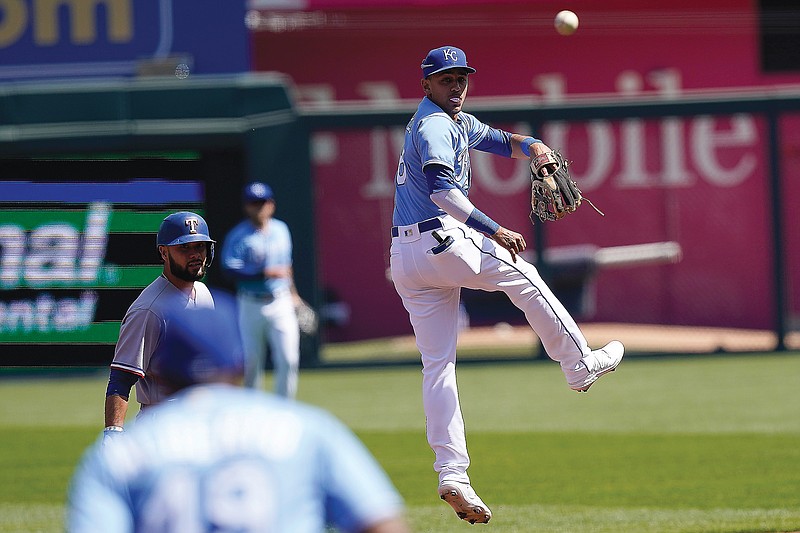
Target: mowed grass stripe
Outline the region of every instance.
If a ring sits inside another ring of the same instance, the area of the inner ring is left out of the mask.
[[[496,533],[573,533],[577,531],[589,533],[710,533],[788,531],[800,521],[800,510],[786,511],[763,509],[668,510],[650,509],[588,508],[584,506],[549,505],[498,505],[493,507],[494,517],[487,528]],[[0,504],[0,533],[32,533],[60,531],[64,509],[62,505],[28,504]],[[416,533],[443,533],[473,531],[475,527],[457,520],[447,504],[440,502],[434,505],[416,506],[408,509],[408,519]]]
[[[472,482],[489,506],[495,501],[503,505],[569,505],[595,507],[686,509],[800,509],[800,436],[751,434],[719,435],[674,435],[541,433],[497,434],[483,432],[469,436]],[[432,469],[433,456],[422,435],[415,433],[389,433],[359,432],[360,436],[384,466],[410,505],[424,505],[436,496],[436,475]]]
[[[52,533],[64,530],[63,525],[64,506],[60,503],[56,504],[25,504],[0,502],[0,533]]]
[[[796,396],[800,366],[800,355],[795,354],[734,356],[707,356],[625,360],[616,372],[602,378],[587,395],[569,391],[558,365],[550,361],[501,364],[460,365],[457,370],[463,411],[469,432],[504,431],[683,433],[800,433],[800,408]],[[404,430],[425,428],[421,396],[421,370],[416,367],[388,367],[346,370],[304,369],[300,373],[299,399],[332,411],[354,430]],[[108,369],[101,369],[89,376],[61,379],[0,378],[0,426],[101,426]],[[58,398],[58,408],[50,402],[42,402],[41,398]],[[271,388],[271,378],[268,374],[264,387]]]
[[[491,521],[485,528],[493,533],[725,533],[758,533],[794,531],[800,519],[800,510],[740,509],[725,509],[703,510],[688,509],[672,510],[646,508],[640,509],[609,507],[602,508],[564,505],[497,505],[492,508],[494,515]],[[440,505],[412,507],[408,512],[413,531],[419,533],[443,533],[476,531],[478,527],[456,520],[449,506],[440,501]]]
[[[83,452],[98,436],[100,432],[87,428],[52,428],[42,427],[37,429],[25,427],[9,428],[0,428],[0,503],[52,504],[64,502],[68,483]]]
[[[461,404],[469,435],[484,431],[500,432],[507,431],[681,433],[800,433],[800,408],[796,396],[800,366],[800,354],[725,356],[716,355],[651,359],[643,358],[624,360],[617,371],[604,377],[585,395],[569,390],[559,366],[550,360],[524,363],[459,365],[457,371]],[[421,398],[421,372],[418,367],[361,370],[307,371],[301,373],[299,394],[301,399],[331,410],[353,428],[361,430],[424,429],[424,417]]]

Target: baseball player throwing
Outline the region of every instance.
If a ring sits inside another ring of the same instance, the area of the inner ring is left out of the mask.
[[[449,45],[431,50],[423,62],[421,84],[425,95],[405,130],[405,139],[395,179],[396,186],[390,257],[392,279],[410,317],[423,365],[423,397],[428,441],[435,454],[434,468],[439,474],[438,493],[461,518],[472,523],[487,523],[493,514],[472,489],[467,471],[470,463],[458,395],[455,370],[458,311],[461,287],[505,292],[516,307],[522,310],[550,358],[560,363],[570,389],[584,393],[602,375],[615,369],[623,357],[624,346],[616,340],[593,352],[576,323],[541,278],[536,268],[517,256],[527,247],[523,235],[501,226],[469,202],[468,195],[471,183],[469,148],[508,157],[533,159],[552,150],[538,139],[489,127],[461,109],[467,96],[468,78],[476,70],[468,65],[464,51]]]
[[[151,363],[158,357],[169,357],[169,353],[160,353],[159,346],[167,324],[165,318],[172,309],[201,308],[214,308],[212,296],[205,284],[200,281],[204,276],[213,259],[215,241],[210,238],[207,224],[201,216],[191,212],[177,212],[166,217],[160,226],[157,236],[157,248],[164,265],[162,274],[146,287],[129,308],[123,319],[111,367],[106,395],[104,440],[109,441],[122,432],[131,388],[136,384],[136,396],[142,411],[163,400],[167,392],[151,372]]]

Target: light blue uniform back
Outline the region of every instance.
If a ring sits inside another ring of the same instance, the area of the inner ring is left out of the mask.
[[[469,114],[462,111],[458,116],[459,121],[454,121],[428,98],[424,98],[418,107],[417,111],[406,127],[404,145],[395,179],[395,206],[393,216],[393,225],[407,225],[445,214],[430,198],[431,191],[422,169],[427,165],[433,163],[440,164],[452,170],[457,181],[451,186],[460,188],[464,194],[468,195],[471,184],[471,172],[469,150],[481,141],[489,133],[490,127]]]
[[[67,530],[74,533],[95,532],[189,533],[217,531],[323,533],[326,522],[348,532],[401,513],[402,501],[385,474],[363,445],[344,425],[324,411],[252,390],[222,385],[191,388],[152,410],[118,439],[104,446],[98,443],[86,453],[73,479],[68,502]]]
[[[254,226],[249,220],[242,221],[230,231],[223,244],[221,259],[223,268],[236,278],[237,290],[257,295],[270,295],[289,290],[290,280],[285,277],[264,279],[261,274],[266,267],[292,266],[292,244],[289,228],[283,221],[272,218],[269,223],[266,231],[262,231]]]

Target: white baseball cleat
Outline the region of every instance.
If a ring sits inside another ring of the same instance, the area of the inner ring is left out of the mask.
[[[440,485],[438,491],[440,498],[446,502],[452,507],[459,518],[472,524],[479,523],[488,523],[492,516],[491,511],[477,495],[470,484],[452,481],[443,481]]]
[[[614,371],[621,361],[624,354],[624,345],[618,341],[612,341],[598,350],[594,350],[587,356],[580,360],[586,367],[588,374],[583,378],[574,383],[570,383],[570,387],[577,392],[586,392],[597,379],[606,373]]]

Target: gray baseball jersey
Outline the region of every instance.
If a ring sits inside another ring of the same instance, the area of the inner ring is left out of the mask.
[[[136,382],[136,397],[138,402],[144,405],[156,404],[164,399],[165,393],[158,385],[149,371],[150,361],[162,336],[165,324],[165,313],[168,308],[215,307],[212,296],[206,285],[198,281],[194,283],[193,298],[180,290],[162,275],[148,285],[131,305],[122,321],[120,333],[111,367],[138,375],[140,379]]]

